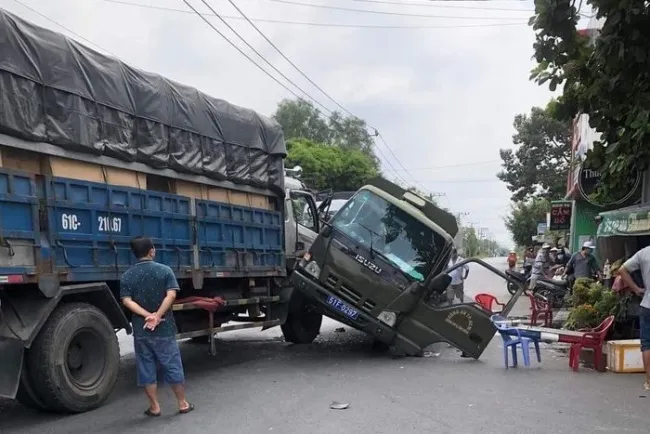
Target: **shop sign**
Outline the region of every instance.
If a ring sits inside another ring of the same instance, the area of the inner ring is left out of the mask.
[[[537,234],[540,235],[545,233],[547,229],[547,224],[545,223],[538,223],[537,228]]]
[[[549,227],[551,231],[560,231],[569,230],[571,224],[572,206],[572,202],[568,201],[560,201],[556,202],[551,202],[551,216],[550,223]]]
[[[584,167],[584,162],[580,172],[578,180],[578,187],[582,198],[591,204],[598,207],[607,207],[621,205],[630,199],[636,192],[641,181],[641,172],[637,170],[636,172],[630,174],[628,180],[624,189],[614,193],[614,196],[609,198],[607,201],[597,200],[593,197],[599,186],[602,178],[600,171]]]

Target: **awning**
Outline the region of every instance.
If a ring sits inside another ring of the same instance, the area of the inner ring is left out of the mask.
[[[598,226],[597,237],[626,236],[635,236],[650,235],[650,203],[643,205],[636,205],[615,210],[600,213],[601,222]]]

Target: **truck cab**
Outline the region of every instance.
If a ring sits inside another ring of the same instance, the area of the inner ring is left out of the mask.
[[[324,227],[310,249],[298,263],[291,277],[295,289],[301,292],[316,310],[334,319],[370,334],[379,341],[394,347],[407,355],[418,355],[429,345],[438,342],[448,342],[474,358],[478,358],[494,335],[496,330],[490,319],[490,315],[474,303],[447,306],[437,302],[445,291],[451,280],[446,270],[458,228],[455,217],[427,200],[384,179],[377,178],[359,190]]]

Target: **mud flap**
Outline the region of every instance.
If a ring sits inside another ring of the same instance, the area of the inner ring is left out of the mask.
[[[394,344],[409,354],[415,353],[434,343],[441,342],[447,342],[472,357],[478,359],[498,331],[492,322],[488,313],[474,303],[460,304],[442,307],[436,307],[420,301],[415,309],[403,318],[397,327],[398,336]]]
[[[14,399],[18,390],[23,363],[24,353],[24,347],[22,342],[14,339],[0,339],[0,397]]]

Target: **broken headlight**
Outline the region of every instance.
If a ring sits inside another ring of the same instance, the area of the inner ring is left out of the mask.
[[[377,317],[378,320],[382,322],[391,327],[395,325],[397,319],[397,315],[395,312],[389,311],[382,311]]]
[[[305,272],[309,274],[316,279],[320,278],[321,269],[317,262],[311,260],[311,252],[307,252],[303,257],[300,262],[300,266],[302,267]]]

